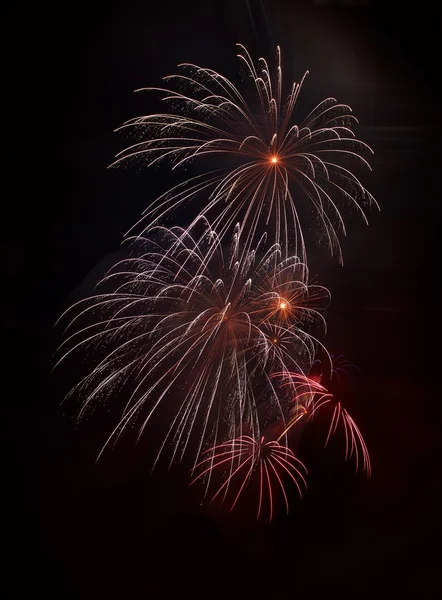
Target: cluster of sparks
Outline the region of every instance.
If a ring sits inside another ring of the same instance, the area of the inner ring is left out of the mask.
[[[208,169],[169,190],[150,205],[141,221],[149,228],[184,204],[203,196],[207,201],[196,217],[206,216],[219,237],[229,236],[232,227],[239,221],[245,251],[254,246],[265,227],[271,243],[278,243],[287,254],[291,252],[306,263],[306,252],[302,222],[315,223],[317,235],[325,241],[331,254],[336,253],[342,262],[338,233],[346,233],[341,207],[346,205],[366,219],[365,209],[376,202],[351,169],[353,164],[370,169],[367,158],[372,154],[371,148],[356,138],[352,128],[358,122],[348,105],[339,103],[330,96],[317,105],[300,124],[293,124],[296,103],[308,71],[298,83],[293,83],[287,96],[283,96],[283,82],[280,51],[278,47],[276,73],[272,75],[265,60],[261,58],[256,68],[245,47],[239,45],[238,56],[253,84],[253,96],[250,102],[227,78],[213,70],[186,63],[181,65],[182,73],[165,77],[168,88],[146,88],[138,91],[151,91],[161,94],[164,101],[173,107],[173,112],[142,116],[129,120],[121,128],[140,139],[119,154],[113,165],[137,161],[150,166],[167,160],[174,169],[199,161],[209,162]]]
[[[210,499],[212,503],[223,491],[225,498],[229,484],[234,477],[239,487],[229,510],[233,510],[244,489],[249,481],[254,471],[259,472],[259,495],[257,513],[257,519],[261,516],[265,498],[267,496],[270,522],[273,516],[274,489],[275,485],[279,488],[283,496],[287,512],[289,508],[289,504],[281,473],[286,474],[296,487],[302,498],[302,491],[301,485],[308,486],[304,475],[308,472],[303,464],[288,447],[280,444],[275,440],[265,442],[264,435],[259,441],[248,436],[243,436],[214,447],[211,451],[211,456],[202,459],[198,465],[201,471],[191,482],[192,484],[215,469],[228,463],[231,471]]]
[[[159,88],[164,100],[171,103],[175,112],[138,117],[123,125],[142,139],[122,152],[114,164],[140,159],[147,166],[167,160],[176,168],[189,162],[217,159],[218,163],[166,192],[147,208],[140,233],[129,238],[129,255],[112,267],[98,285],[96,294],[73,304],[59,320],[67,322],[57,364],[77,355],[92,357],[93,365],[68,394],[80,403],[79,421],[104,402],[119,406],[115,425],[101,451],[116,443],[125,432],[136,429],[137,439],[163,428],[153,467],[166,459],[170,464],[190,456],[192,483],[204,482],[206,495],[212,500],[229,498],[231,510],[255,480],[258,488],[258,518],[266,511],[272,520],[278,490],[289,510],[288,482],[300,493],[307,485],[307,469],[289,446],[294,431],[302,432],[318,411],[329,409],[331,417],[324,444],[340,429],[345,437],[345,456],[370,475],[370,459],[362,434],[352,417],[313,373],[320,354],[329,373],[333,373],[333,361],[320,339],[326,332],[324,313],[330,298],[327,289],[310,282],[301,216],[309,206],[320,235],[327,240],[330,252],[342,259],[337,232],[346,230],[338,204],[347,203],[365,217],[364,208],[375,202],[349,167],[352,160],[368,167],[365,155],[372,150],[356,138],[351,128],[356,121],[349,107],[329,97],[322,102],[298,125],[293,123],[294,110],[305,76],[284,97],[280,52],[278,48],[276,73],[272,75],[264,58],[255,66],[243,45],[238,52],[256,97],[252,105],[227,78],[212,70],[185,63],[182,74],[165,77],[171,89]],[[207,202],[186,228],[163,224],[181,206],[200,196]]]

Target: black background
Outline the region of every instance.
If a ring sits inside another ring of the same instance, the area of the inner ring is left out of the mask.
[[[436,597],[440,530],[440,406],[439,378],[440,242],[440,134],[438,85],[441,29],[436,6],[427,3],[210,1],[204,2],[85,2],[29,9],[21,4],[7,22],[13,34],[7,57],[12,64],[11,109],[3,118],[15,129],[17,167],[4,189],[2,313],[4,329],[3,422],[7,447],[4,474],[5,553],[9,557],[7,593],[18,598],[22,589],[50,598],[231,597],[260,598],[339,595],[346,597]],[[167,187],[163,171],[106,170],[126,140],[112,131],[123,121],[146,111],[145,99],[131,93],[135,88],[157,84],[183,60],[211,67],[236,80],[235,42],[240,41],[257,54],[273,57],[276,44],[281,44],[288,78],[297,80],[307,68],[311,71],[303,92],[306,107],[329,94],[349,103],[360,120],[359,136],[374,148],[373,173],[364,180],[383,208],[370,214],[369,228],[353,219],[343,246],[345,264],[342,269],[322,251],[313,255],[313,270],[332,293],[327,345],[361,367],[351,407],[367,439],[373,462],[373,478],[368,482],[333,460],[319,460],[304,502],[293,501],[293,513],[269,526],[255,525],[203,511],[186,488],[179,468],[166,479],[148,477],[146,464],[140,453],[116,453],[99,467],[93,465],[102,432],[90,427],[75,430],[71,416],[60,409],[61,387],[48,373],[57,338],[52,332],[54,321],[68,304],[72,293],[96,266],[117,251],[123,234],[138,218],[145,205]]]

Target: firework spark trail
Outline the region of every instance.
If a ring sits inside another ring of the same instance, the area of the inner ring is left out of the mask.
[[[290,411],[290,417],[284,430],[279,439],[287,435],[291,428],[296,426],[299,421],[304,418],[308,420],[312,419],[318,410],[328,405],[333,406],[333,411],[324,447],[328,445],[330,439],[336,432],[339,424],[341,424],[345,439],[345,461],[354,456],[356,471],[362,466],[362,470],[366,473],[367,477],[371,477],[371,462],[367,446],[360,430],[354,420],[340,402],[318,381],[301,373],[277,373],[273,376],[283,377],[283,386],[290,386],[293,390],[292,407]],[[354,366],[350,363],[345,362],[346,365]],[[332,373],[337,372],[334,368]]]
[[[207,216],[219,237],[229,236],[236,222],[241,221],[240,233],[244,253],[248,252],[266,229],[270,243],[279,243],[284,255],[295,254],[305,263],[306,251],[300,213],[310,207],[331,253],[336,253],[342,263],[338,232],[345,234],[344,218],[339,206],[347,205],[357,211],[366,222],[365,209],[376,202],[352,170],[355,164],[370,168],[365,156],[372,154],[371,147],[356,138],[352,128],[357,121],[348,105],[338,103],[335,98],[327,98],[318,104],[299,125],[294,123],[294,110],[307,73],[284,96],[280,48],[277,49],[277,68],[273,76],[265,60],[260,58],[256,67],[244,45],[238,45],[240,60],[251,83],[253,99],[250,103],[233,83],[216,71],[187,63],[180,65],[184,73],[164,77],[170,88],[143,88],[161,93],[163,100],[172,105],[173,112],[137,117],[126,122],[120,129],[139,137],[140,141],[120,152],[112,166],[138,159],[148,167],[168,160],[175,168],[207,158],[225,159],[230,165],[194,176],[169,190],[150,205],[139,223],[147,223],[147,229],[160,222],[172,212],[201,194],[211,195],[198,216]],[[299,196],[304,196],[308,203],[300,201]]]
[[[204,453],[209,456],[201,459],[195,468],[201,472],[191,481],[190,485],[216,471],[225,477],[222,482],[212,496],[210,502],[215,501],[223,491],[224,495],[235,478],[234,498],[229,511],[234,509],[239,499],[249,483],[255,476],[259,482],[259,489],[257,519],[262,515],[263,507],[266,497],[269,511],[269,522],[274,516],[275,493],[278,489],[282,492],[287,513],[289,512],[289,504],[284,482],[288,478],[295,485],[301,499],[302,493],[301,485],[308,487],[303,472],[307,474],[307,469],[300,460],[296,458],[292,450],[274,440],[266,441],[263,435],[258,441],[250,436],[243,436],[225,442],[211,448]],[[236,461],[235,468],[230,467]]]
[[[136,237],[131,248],[134,255],[118,263],[99,284],[100,293],[74,304],[61,319],[69,319],[58,362],[64,362],[74,353],[91,351],[95,366],[69,393],[81,399],[80,420],[100,401],[109,398],[120,383],[131,381],[129,398],[123,407],[118,423],[105,444],[114,443],[126,429],[137,423],[139,438],[158,411],[167,406],[170,424],[154,463],[168,444],[173,447],[172,458],[180,459],[187,450],[192,435],[199,435],[194,462],[209,443],[217,443],[219,422],[228,423],[229,438],[241,437],[246,427],[258,438],[260,434],[260,424],[256,414],[256,392],[266,389],[266,404],[274,409],[280,419],[285,419],[286,411],[269,375],[273,370],[303,372],[314,363],[317,349],[323,347],[313,333],[314,327],[325,325],[321,312],[328,298],[328,292],[321,286],[309,285],[307,267],[294,257],[286,258],[277,244],[267,250],[242,252],[236,236],[227,253],[205,219],[201,218],[193,230],[153,228],[148,238]]]
[[[331,354],[330,356],[332,364],[332,369],[328,377],[332,381],[335,377],[339,382],[343,378],[348,380],[351,374],[351,370],[361,371],[358,367],[348,360],[342,355],[335,355]],[[312,369],[310,373],[311,378],[321,380],[324,374],[322,366],[322,362],[320,359],[316,359],[312,366]],[[317,370],[319,372],[315,374]]]

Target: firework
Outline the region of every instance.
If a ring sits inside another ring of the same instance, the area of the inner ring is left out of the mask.
[[[275,513],[276,494],[281,493],[288,514],[289,506],[286,483],[293,483],[302,499],[302,487],[307,488],[306,478],[307,470],[289,446],[298,446],[307,423],[313,420],[316,413],[328,407],[333,409],[324,447],[328,445],[331,436],[335,434],[340,424],[345,437],[345,460],[355,458],[356,472],[361,466],[368,478],[372,474],[368,450],[360,430],[348,412],[321,383],[322,378],[331,380],[354,366],[340,356],[334,360],[329,371],[321,374],[313,373],[322,362],[315,359],[310,376],[300,372],[287,372],[273,373],[271,377],[280,381],[278,388],[281,406],[285,409],[283,414],[270,413],[267,418],[258,410],[259,422],[263,424],[261,437],[246,435],[225,441],[207,450],[192,470],[191,486],[198,481],[205,481],[205,496],[210,496],[209,504],[217,500],[229,503],[231,512],[247,489],[256,494],[258,507],[256,518],[263,516],[263,511],[267,511],[270,521]]]
[[[376,202],[354,172],[356,166],[369,167],[370,147],[356,138],[352,128],[357,122],[349,106],[327,97],[302,120],[296,115],[297,103],[306,75],[285,90],[279,47],[274,74],[262,57],[256,66],[245,48],[239,44],[239,57],[247,76],[243,92],[217,71],[183,63],[181,74],[165,77],[168,88],[154,88],[170,106],[170,111],[131,119],[120,128],[138,137],[136,142],[117,156],[114,166],[133,160],[148,166],[169,162],[173,169],[197,163],[205,167],[152,202],[129,238],[127,256],[110,269],[92,296],[76,303],[59,319],[66,324],[55,366],[80,356],[85,368],[67,398],[77,401],[79,422],[104,402],[114,421],[100,453],[134,430],[137,443],[145,432],[154,448],[152,468],[165,459],[170,465],[189,456],[192,484],[203,481],[209,501],[228,500],[232,511],[247,488],[257,490],[257,517],[275,515],[276,495],[281,494],[289,511],[287,482],[293,485],[301,497],[307,471],[297,456],[300,439],[319,412],[332,411],[324,447],[339,429],[345,437],[345,459],[351,459],[370,476],[371,468],[367,446],[357,425],[335,393],[334,383],[352,366],[340,357],[333,361],[318,337],[327,332],[323,313],[329,301],[329,291],[310,280],[306,257],[306,224],[343,263],[338,234],[345,233],[343,206],[354,210],[367,221],[365,211]],[[176,211],[191,203],[196,207],[186,227],[165,227]],[[325,355],[328,363],[323,365],[316,355]]]
[[[149,167],[167,160],[176,168],[202,160],[205,170],[168,191],[149,206],[141,222],[148,227],[161,222],[179,207],[199,197],[208,200],[197,214],[208,218],[219,237],[230,236],[233,226],[239,221],[244,252],[249,251],[266,230],[270,243],[278,243],[285,255],[294,254],[306,263],[303,223],[308,222],[327,244],[331,254],[337,254],[342,263],[338,234],[346,231],[341,207],[346,205],[361,215],[367,222],[365,211],[375,201],[354,172],[354,166],[370,167],[366,157],[373,153],[369,146],[356,138],[352,128],[357,122],[349,106],[330,97],[322,101],[302,120],[295,120],[296,104],[307,73],[285,92],[280,51],[278,47],[276,71],[272,74],[265,60],[261,58],[256,66],[245,47],[238,45],[238,56],[246,72],[244,94],[225,77],[213,70],[186,63],[181,65],[182,73],[165,77],[167,88],[144,88],[158,92],[170,107],[170,112],[149,115],[131,119],[120,128],[136,136],[138,141],[118,154],[113,166],[129,161],[139,161]]]
[[[230,440],[216,446],[205,453],[207,455],[195,467],[201,472],[192,480],[191,484],[218,471],[222,473],[223,479],[218,488],[212,496],[210,503],[223,496],[225,500],[233,479],[235,483],[230,511],[232,511],[247,486],[255,479],[258,484],[258,496],[257,519],[262,515],[263,507],[267,504],[270,522],[274,516],[275,493],[279,491],[283,494],[287,515],[289,511],[289,504],[285,484],[287,479],[294,485],[302,499],[302,488],[307,486],[305,476],[307,469],[289,448],[274,440],[266,441],[263,435],[258,441],[248,436],[243,436],[236,439]]]
[[[324,348],[314,333],[315,327],[324,328],[324,318],[321,312],[328,300],[328,292],[323,287],[309,284],[307,267],[295,257],[286,258],[278,245],[243,253],[237,229],[229,247],[224,248],[206,220],[202,217],[193,228],[151,229],[149,238],[134,238],[129,257],[119,262],[101,281],[96,294],[75,304],[63,318],[68,320],[59,362],[66,361],[73,353],[91,354],[94,366],[69,394],[80,400],[79,420],[83,418],[101,401],[114,402],[119,395],[125,398],[116,426],[105,445],[115,442],[124,431],[136,427],[138,439],[156,416],[160,415],[158,422],[168,421],[155,462],[167,446],[171,451],[171,460],[181,459],[191,447],[196,459],[208,445],[216,445],[220,439],[239,438],[247,428],[258,440],[262,434],[257,401],[264,396],[266,417],[285,419],[286,410],[269,374],[278,371],[302,373],[311,368],[318,348]]]
[[[289,419],[281,437],[288,434],[292,428],[295,428],[300,420],[307,421],[313,418],[316,412],[326,406],[333,409],[329,427],[324,446],[328,445],[330,439],[336,432],[340,424],[345,437],[345,461],[354,457],[356,472],[361,468],[369,478],[371,474],[371,465],[369,453],[364,439],[359,428],[347,410],[343,407],[341,402],[321,384],[322,375],[308,376],[298,373],[280,373],[283,379],[283,386],[288,386],[293,389],[292,407],[289,412]],[[339,361],[332,370],[330,381],[335,373],[339,378],[339,372],[345,370],[342,365],[353,366],[349,362]]]

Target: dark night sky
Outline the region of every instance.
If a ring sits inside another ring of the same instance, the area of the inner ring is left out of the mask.
[[[11,480],[5,487],[7,544],[14,598],[21,587],[49,598],[229,597],[286,598],[302,593],[314,598],[327,594],[349,597],[436,597],[440,532],[440,398],[436,383],[439,375],[440,201],[439,45],[442,29],[431,3],[291,1],[157,2],[79,3],[52,9],[39,7],[24,20],[19,7],[9,26],[15,31],[13,94],[19,144],[17,170],[4,202],[6,206],[2,240],[5,292],[2,311],[7,359],[2,406],[7,451],[4,472]],[[204,515],[185,488],[179,470],[168,479],[148,481],[146,464],[139,455],[116,454],[99,469],[93,465],[100,433],[92,427],[77,431],[59,406],[61,391],[49,374],[49,360],[57,342],[51,327],[77,287],[99,263],[118,249],[122,236],[148,203],[167,187],[163,171],[106,170],[126,141],[112,131],[123,121],[146,111],[146,100],[132,93],[135,88],[156,84],[181,61],[197,62],[236,78],[235,42],[240,41],[260,55],[273,56],[274,45],[281,44],[288,74],[293,80],[309,69],[303,100],[309,107],[327,94],[349,103],[360,120],[359,136],[374,148],[373,174],[364,180],[381,205],[381,213],[372,212],[369,228],[353,220],[343,244],[345,267],[339,267],[322,252],[314,253],[312,269],[332,292],[327,344],[362,368],[355,390],[354,410],[371,450],[374,475],[368,484],[346,468],[319,462],[306,501],[294,504],[293,515],[266,528]]]

